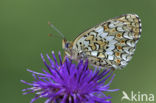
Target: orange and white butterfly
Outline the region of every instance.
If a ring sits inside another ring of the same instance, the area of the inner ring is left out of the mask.
[[[64,36],[54,25],[50,24],[50,26],[54,28],[57,32],[61,34],[63,38],[62,44],[63,48],[65,51],[66,56],[74,60],[78,60],[82,59],[84,60],[88,59],[89,63],[95,66],[102,68],[112,68],[117,69],[125,67],[131,59],[133,55],[142,30],[141,27],[141,21],[138,16],[139,15],[133,14],[125,14],[127,15],[122,15],[118,17],[108,20],[99,24],[94,27],[89,29],[86,31],[82,33],[76,38],[72,41],[67,41],[64,37]]]

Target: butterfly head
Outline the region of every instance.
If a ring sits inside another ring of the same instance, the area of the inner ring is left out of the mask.
[[[73,57],[71,56],[75,53],[74,52],[72,49],[73,43],[69,41],[68,41],[65,39],[63,39],[62,42],[62,47],[65,51],[66,56],[71,57]]]

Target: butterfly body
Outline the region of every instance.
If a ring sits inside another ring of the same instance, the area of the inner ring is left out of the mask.
[[[75,60],[84,59],[84,60],[88,59],[90,65],[91,64],[102,68],[107,67],[111,67],[116,69],[125,67],[131,59],[134,53],[136,46],[136,42],[137,44],[139,37],[140,39],[141,27],[141,22],[139,18],[136,14],[128,14],[118,17],[114,18],[100,24],[84,32],[78,36],[75,40],[71,42],[67,41],[64,38],[63,43],[63,47],[65,51],[65,54],[70,58]]]

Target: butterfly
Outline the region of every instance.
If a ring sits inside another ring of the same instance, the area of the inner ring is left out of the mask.
[[[87,59],[89,63],[89,64],[102,68],[109,68],[120,69],[125,67],[132,58],[133,55],[136,48],[136,45],[141,35],[141,30],[142,32],[141,25],[141,21],[138,15],[134,14],[127,14],[117,17],[113,18],[99,24],[91,28],[77,36],[73,41],[67,41],[64,37],[64,36],[54,25],[50,24],[55,30],[61,34],[63,38],[62,42],[62,46],[64,50],[67,57],[71,59],[76,61],[81,59],[85,60]]]

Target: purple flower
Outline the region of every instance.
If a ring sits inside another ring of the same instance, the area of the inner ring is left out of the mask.
[[[110,98],[111,100],[111,97],[104,94],[104,92],[113,92],[119,90],[117,89],[111,90],[110,91],[109,86],[111,82],[114,77],[114,75],[112,76],[113,71],[110,69],[106,69],[101,72],[97,69],[95,67],[94,71],[88,68],[88,61],[83,62],[81,59],[78,64],[79,65],[75,65],[70,59],[66,58],[64,62],[62,62],[61,56],[59,52],[59,63],[58,63],[54,54],[54,52],[52,52],[53,60],[47,55],[47,57],[50,63],[48,65],[46,62],[42,54],[41,55],[42,59],[48,70],[48,72],[42,68],[43,72],[44,73],[39,73],[28,69],[28,71],[32,73],[35,80],[31,83],[25,82],[24,80],[20,80],[25,84],[29,85],[32,87],[25,89],[23,89],[24,94],[35,93],[36,96],[32,99],[30,103],[32,103],[36,100],[40,98],[46,98],[48,99],[44,102],[47,103],[111,103]],[[106,80],[110,77],[112,77],[107,83],[106,84]]]

